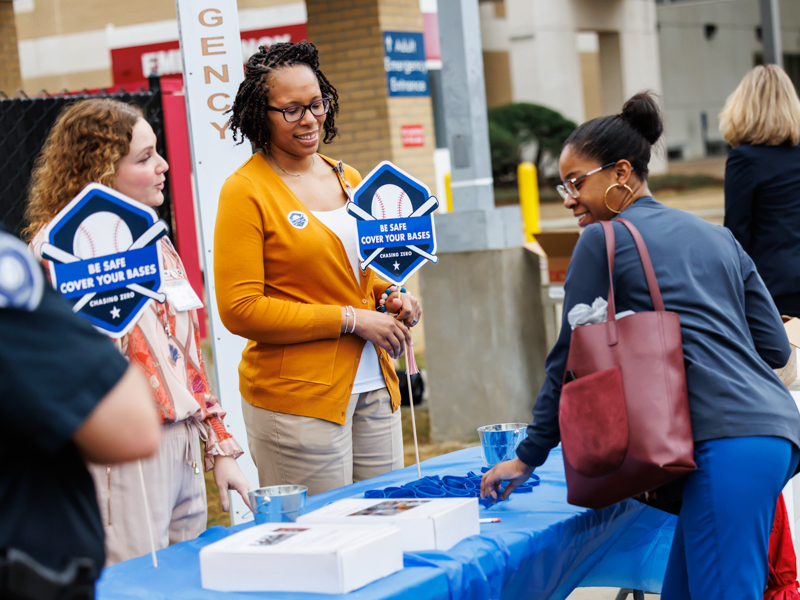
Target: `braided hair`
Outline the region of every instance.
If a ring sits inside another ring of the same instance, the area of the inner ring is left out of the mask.
[[[262,46],[246,63],[244,80],[240,85],[232,107],[228,112],[232,113],[229,122],[234,141],[240,135],[240,144],[247,138],[259,149],[269,149],[271,135],[267,125],[267,111],[270,73],[279,68],[305,64],[316,76],[322,95],[330,98],[331,105],[323,125],[325,135],[322,142],[329,143],[336,137],[338,131],[335,125],[335,116],[338,112],[338,93],[319,69],[319,59],[318,52],[314,44],[307,41],[296,43],[277,43],[268,48]]]

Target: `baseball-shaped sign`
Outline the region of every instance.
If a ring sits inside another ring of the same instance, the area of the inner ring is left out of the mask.
[[[357,220],[359,267],[363,271],[370,267],[383,279],[400,286],[427,261],[437,263],[435,228],[432,214],[438,206],[438,200],[432,196],[426,185],[388,161],[382,161],[356,186],[346,207],[347,212]]]
[[[412,203],[406,192],[398,186],[393,184],[385,184],[376,191],[373,196],[371,208],[371,214],[377,219],[388,219],[407,218],[413,211]]]
[[[73,254],[81,259],[88,259],[127,251],[133,242],[131,231],[121,217],[111,212],[101,211],[91,215],[82,222],[76,231],[73,240]],[[99,236],[96,232],[103,232],[107,235]]]

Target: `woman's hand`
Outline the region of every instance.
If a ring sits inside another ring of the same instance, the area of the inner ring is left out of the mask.
[[[398,290],[397,286],[393,285],[389,288],[391,292],[385,300],[383,299],[378,303],[386,306],[388,312],[396,315],[396,318],[402,321],[408,327],[412,327],[418,323],[422,313],[421,307],[417,299],[408,292],[401,294]]]
[[[386,313],[362,309],[356,309],[356,325],[355,334],[388,351],[394,360],[401,355],[404,343],[411,345],[411,338],[409,330],[403,322]]]
[[[500,496],[500,500],[506,500],[513,491],[521,484],[527,481],[533,473],[534,469],[521,461],[516,457],[508,461],[501,462],[483,475],[481,483],[481,499],[490,496],[497,499],[497,494],[503,481],[508,480],[509,482],[505,489]]]
[[[247,494],[252,489],[248,481],[239,468],[234,458],[229,456],[216,456],[214,464],[213,474],[215,482],[218,488],[222,510],[227,513],[229,509],[229,503],[228,490],[235,490],[239,493],[247,506],[252,510]]]

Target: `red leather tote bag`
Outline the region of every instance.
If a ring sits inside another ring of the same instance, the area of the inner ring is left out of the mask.
[[[611,222],[602,222],[605,235],[610,281],[606,322],[575,327],[572,333],[566,368],[577,378],[563,385],[560,400],[559,419],[569,504],[591,508],[602,508],[660,487],[694,470],[693,447],[679,316],[665,309],[647,248],[638,230],[628,220],[618,219],[631,233],[638,249],[655,311],[639,312],[616,321],[613,282],[615,247],[614,231]]]

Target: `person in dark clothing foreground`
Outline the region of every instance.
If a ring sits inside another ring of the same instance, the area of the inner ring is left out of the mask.
[[[86,321],[73,314],[69,305],[46,283],[41,268],[22,242],[0,229],[0,427],[0,562],[0,598],[18,600],[64,597],[79,599],[94,597],[94,583],[105,561],[103,531],[94,488],[85,461],[118,463],[146,457],[157,451],[161,431],[147,382],[135,366],[131,368],[113,344]]]

